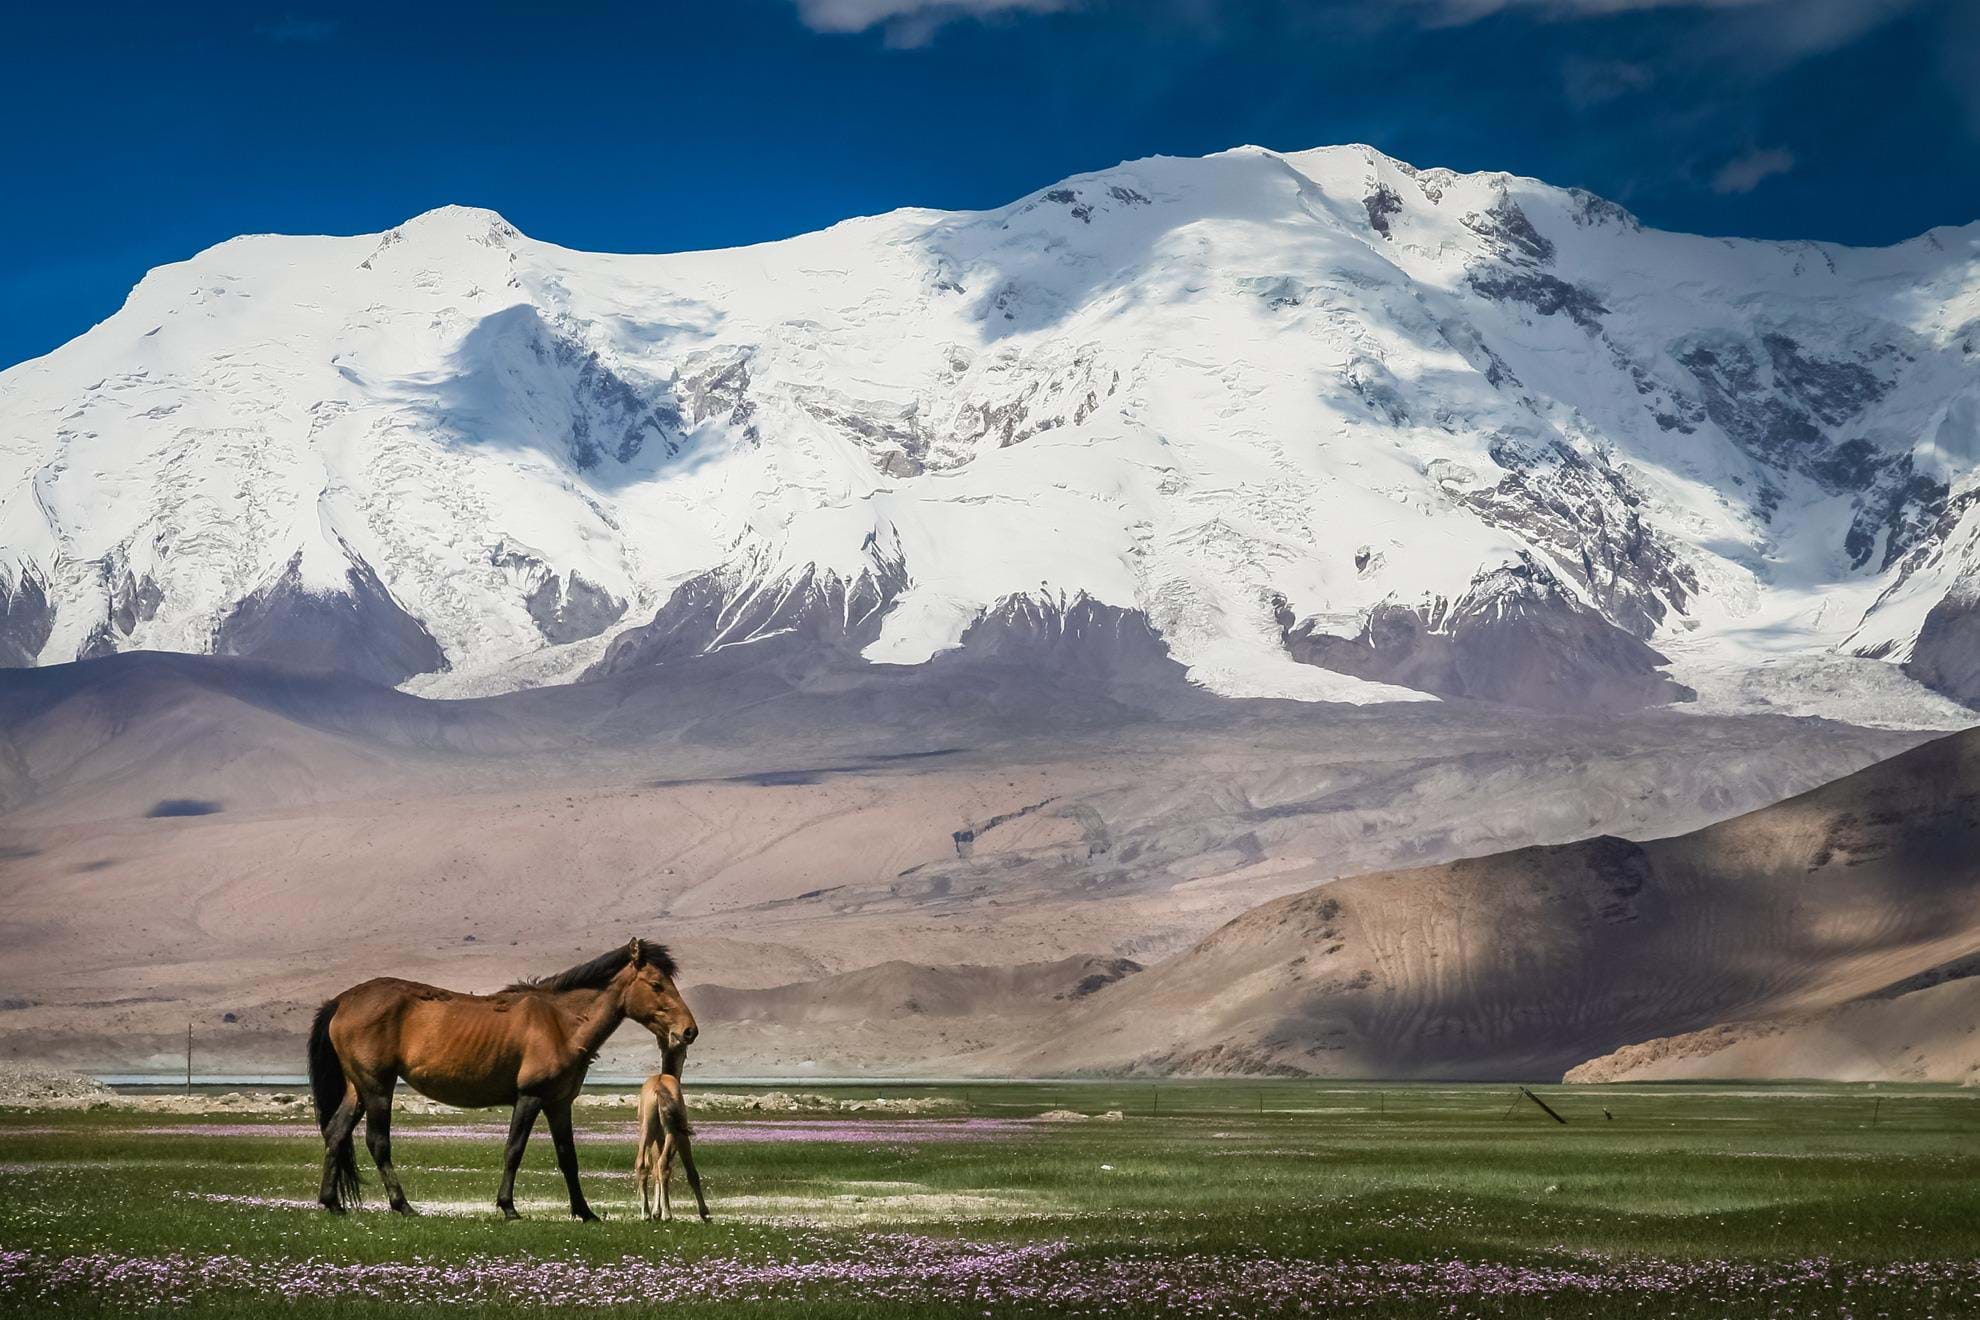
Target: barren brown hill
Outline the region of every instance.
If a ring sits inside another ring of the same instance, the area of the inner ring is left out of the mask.
[[[1190,951],[1087,1001],[1053,1031],[1047,1044],[1004,1056],[1019,1071],[1271,1072],[1403,1077],[1547,1077],[1625,1046],[1738,1020],[1805,1018],[1895,986],[1980,949],[1980,730],[1948,736],[1805,794],[1694,833],[1639,844],[1612,837],[1530,848],[1422,869],[1358,876],[1267,904],[1227,924]],[[1942,998],[1963,1006],[1965,992],[1952,987]]]
[[[1142,970],[1133,960],[1075,956],[1050,962],[1002,966],[964,965],[933,967],[897,960],[818,980],[760,989],[741,989],[710,984],[697,987],[697,1007],[732,1025],[766,1021],[782,1023],[854,1022],[908,1015],[942,1018],[965,1017],[989,1011],[1027,1013],[1043,1005],[1075,1001]]]
[[[1521,717],[1461,705],[1351,708],[1213,699],[1175,682],[1114,686],[1009,659],[902,669],[704,662],[467,702],[426,700],[361,682],[204,657],[133,654],[0,676],[0,1054],[119,1071],[178,1067],[190,1019],[204,1066],[220,1071],[293,1071],[307,1016],[320,996],[385,971],[473,991],[558,968],[638,932],[678,945],[688,986],[779,987],[907,961],[939,979],[960,965],[1013,967],[1090,956],[1151,962],[1186,948],[1232,916],[1321,879],[1611,831],[1647,835],[1694,827],[1827,780],[1917,743],[1920,735],[1780,718],[1720,719],[1666,711],[1613,720]],[[912,997],[881,971],[864,1019],[824,1020],[794,991],[724,1035],[722,1015],[705,1012],[698,1067],[755,1072],[807,1062],[870,1072],[955,1071],[959,1055],[1040,1036],[1002,991],[955,1018],[886,1010]]]
[[[692,1000],[699,1018],[722,1024],[695,1060],[697,1068],[740,1076],[848,1075],[895,1070],[955,1073],[970,1070],[970,1056],[1015,1038],[1033,1038],[1055,1011],[1143,970],[1130,959],[1076,956],[1047,962],[995,965],[931,966],[896,960],[825,978],[760,989],[696,985]]]

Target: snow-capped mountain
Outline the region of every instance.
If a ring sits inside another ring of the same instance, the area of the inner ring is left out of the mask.
[[[55,353],[0,374],[0,664],[45,664],[135,647],[271,656],[442,693],[488,691],[741,648],[813,646],[879,663],[916,664],[962,644],[1167,654],[1214,692],[1360,702],[1438,696],[1607,709],[1738,689],[1754,672],[1819,663],[1980,704],[1980,225],[1937,231],[1886,250],[1709,239],[1652,231],[1601,198],[1508,175],[1419,170],[1363,146],[1141,161],[1077,177],[990,213],[895,212],[761,247],[663,256],[585,254],[531,240],[489,211],[445,207],[379,236],[240,238],[148,275],[117,314]]]

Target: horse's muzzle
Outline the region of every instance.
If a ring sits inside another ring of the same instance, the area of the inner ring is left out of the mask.
[[[698,1026],[691,1025],[679,1034],[679,1041],[682,1046],[690,1045],[698,1038]]]

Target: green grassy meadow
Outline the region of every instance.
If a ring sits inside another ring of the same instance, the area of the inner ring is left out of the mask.
[[[634,1201],[630,1112],[581,1109],[580,1156],[599,1225],[570,1222],[547,1134],[539,1127],[517,1186],[525,1221],[505,1224],[493,1210],[503,1114],[398,1118],[393,1153],[420,1217],[386,1215],[365,1155],[370,1208],[338,1219],[313,1207],[321,1145],[308,1122],[262,1117],[192,1117],[125,1112],[0,1111],[0,1311],[25,1315],[185,1314],[371,1316],[423,1308],[492,1316],[606,1312],[724,1316],[1145,1315],[1884,1316],[1980,1314],[1980,1094],[1952,1089],[1799,1085],[1539,1088],[1570,1122],[1562,1127],[1505,1086],[1363,1085],[1272,1081],[802,1088],[847,1097],[938,1095],[956,1102],[944,1117],[699,1115],[696,1149],[715,1221],[700,1225],[678,1176],[673,1225],[640,1223]],[[1121,1121],[1038,1122],[1040,1112],[1122,1110]]]

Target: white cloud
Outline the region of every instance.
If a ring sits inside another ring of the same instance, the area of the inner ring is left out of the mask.
[[[1657,78],[1656,70],[1647,63],[1616,60],[1595,60],[1573,57],[1567,60],[1562,72],[1564,89],[1571,103],[1584,109],[1652,88]]]
[[[1733,9],[1773,3],[1773,0],[1426,0],[1430,5],[1439,11],[1444,20],[1455,23],[1470,22],[1501,11],[1538,10],[1562,18],[1595,17],[1654,9]]]
[[[1076,0],[795,0],[801,21],[816,31],[850,34],[881,26],[890,45],[913,46],[924,44],[942,25],[960,18],[982,18],[1011,13],[1045,13],[1068,9]]]
[[[1726,162],[1715,174],[1711,182],[1712,190],[1720,194],[1742,194],[1751,192],[1768,178],[1791,171],[1797,162],[1793,152],[1781,148],[1752,151]]]
[[[1760,51],[1775,63],[1784,63],[1846,45],[1876,27],[1917,7],[1921,0],[1412,0],[1435,24],[1464,25],[1500,13],[1524,12],[1549,20],[1595,19],[1655,10],[1725,14],[1734,25],[1741,48]]]
[[[1497,14],[1524,14],[1543,21],[1585,21],[1653,11],[1696,14],[1701,20],[1665,57],[1672,63],[1708,61],[1730,65],[1748,80],[1768,77],[1812,56],[1843,48],[1871,31],[1920,7],[1924,0],[1409,0],[1429,26],[1462,26]]]

